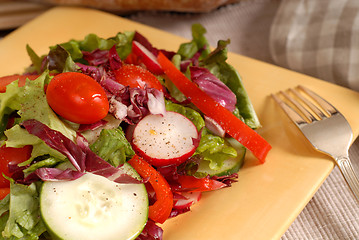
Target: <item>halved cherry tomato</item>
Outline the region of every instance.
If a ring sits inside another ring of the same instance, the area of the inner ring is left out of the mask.
[[[132,159],[127,162],[138,172],[138,174],[143,178],[149,178],[149,182],[153,188],[156,194],[157,201],[153,205],[149,206],[149,218],[156,222],[163,223],[167,220],[172,210],[173,204],[173,195],[170,187],[168,183],[162,175],[158,172],[148,163],[140,157],[138,155],[134,155]]]
[[[115,73],[116,81],[120,83],[125,86],[129,86],[133,88],[135,87],[142,88],[153,88],[157,89],[161,91],[164,89],[159,81],[152,73],[145,69],[136,65],[126,64],[114,72]]]
[[[0,178],[0,189],[3,188],[9,187],[9,181],[3,177],[2,173],[3,174],[7,176],[11,177],[12,173],[12,172],[9,171],[9,165],[16,165],[29,159],[31,155],[32,147],[33,146],[25,146],[21,148],[15,148],[3,146],[1,147],[0,148],[0,169],[1,173]]]
[[[0,77],[0,93],[2,93],[6,91],[6,86],[12,82],[16,80],[19,80],[18,85],[20,87],[24,86],[27,78],[31,80],[34,80],[40,76],[38,75],[8,75],[10,76],[6,76]]]
[[[76,123],[87,124],[95,123],[103,118],[107,115],[109,108],[109,103],[104,89],[92,78],[84,74],[76,72],[66,72],[57,75],[52,79],[47,88],[46,94],[47,100],[51,108],[58,114],[68,120]]]
[[[10,188],[0,188],[0,200],[1,200],[7,196],[10,192]]]
[[[189,192],[202,192],[216,190],[227,186],[226,184],[206,177],[204,178],[197,178],[193,176],[183,175],[179,175],[178,177],[178,181],[180,185],[180,189],[178,190],[181,190]]]

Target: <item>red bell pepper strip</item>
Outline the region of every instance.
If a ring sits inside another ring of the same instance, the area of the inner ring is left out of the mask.
[[[6,86],[12,82],[16,80],[19,80],[18,85],[19,87],[23,87],[25,85],[26,79],[34,80],[40,76],[38,75],[8,75],[10,76],[6,76],[0,77],[0,93],[2,93],[6,91]]]
[[[201,178],[197,178],[193,176],[185,175],[179,175],[177,180],[180,185],[178,191],[195,192],[202,192],[216,190],[223,188],[228,186],[228,185],[219,181],[214,180],[207,177]]]
[[[0,188],[0,200],[1,200],[7,196],[10,192],[10,188]]]
[[[191,81],[179,70],[172,63],[165,55],[160,52],[158,56],[158,61],[165,73],[174,84],[186,97],[190,99],[193,104],[201,110],[204,114],[213,119],[231,136],[237,140],[253,153],[261,163],[264,163],[267,155],[271,147],[269,143],[256,132],[213,99],[199,88],[196,84]]]
[[[134,155],[128,162],[138,173],[142,178],[149,178],[149,182],[153,188],[156,194],[157,201],[153,205],[149,206],[149,218],[156,222],[163,223],[168,219],[172,210],[173,206],[173,195],[170,187],[168,183],[162,175],[158,172],[148,163],[140,157],[138,155]]]

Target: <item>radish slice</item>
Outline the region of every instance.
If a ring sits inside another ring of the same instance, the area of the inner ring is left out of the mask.
[[[159,75],[163,74],[163,71],[157,60],[156,56],[141,44],[139,42],[135,41],[133,41],[132,44],[132,50],[134,54],[141,57],[143,61],[143,62],[149,71],[157,75]]]
[[[132,139],[132,145],[134,146],[134,150],[151,164],[156,166],[179,165],[194,153],[198,144],[199,134],[194,124],[186,117],[176,112],[166,112],[166,115],[148,115],[141,120],[134,129]]]

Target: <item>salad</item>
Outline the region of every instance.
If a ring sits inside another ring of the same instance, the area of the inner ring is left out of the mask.
[[[1,239],[162,239],[162,224],[169,219],[190,211],[191,207],[200,200],[202,193],[229,187],[238,180],[238,174],[248,149],[263,164],[271,146],[254,130],[261,126],[238,73],[226,60],[228,40],[220,40],[212,52],[205,36],[206,30],[199,24],[193,24],[192,29],[193,40],[180,45],[177,52],[157,48],[150,43],[146,37],[135,31],[121,32],[107,40],[91,33],[81,40],[72,40],[52,46],[47,54],[40,56],[28,45],[26,49],[32,62],[21,75],[0,77],[0,135],[2,143],[0,150],[2,176],[0,180],[0,216]]]

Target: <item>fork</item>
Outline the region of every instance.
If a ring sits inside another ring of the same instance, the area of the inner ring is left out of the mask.
[[[335,107],[315,93],[307,88],[299,85],[295,88],[288,89],[287,91],[280,91],[279,93],[271,95],[274,99],[305,136],[317,151],[327,154],[334,159],[343,176],[355,197],[359,203],[359,180],[352,166],[348,151],[352,140],[353,134],[350,126],[345,118]]]

